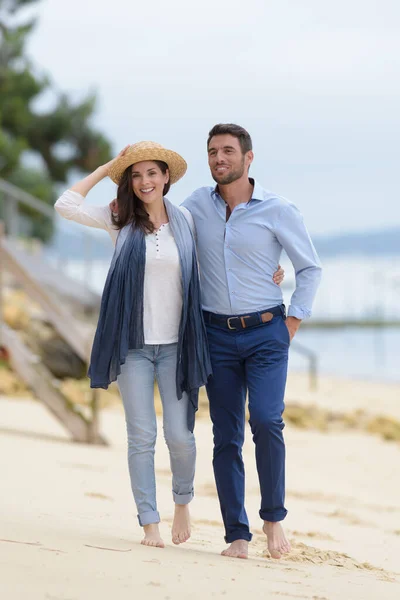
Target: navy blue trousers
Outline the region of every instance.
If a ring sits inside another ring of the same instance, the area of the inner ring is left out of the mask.
[[[213,467],[225,530],[225,542],[230,543],[238,539],[251,540],[248,520],[244,504],[245,494],[245,474],[242,456],[242,447],[244,442],[246,393],[248,393],[249,421],[253,437],[261,494],[261,508],[259,512],[261,519],[274,522],[283,520],[288,512],[284,507],[285,489],[285,451],[282,414],[284,409],[284,396],[287,374],[288,352],[290,340],[288,330],[283,316],[275,316],[270,322],[243,330],[232,331],[206,323],[213,373],[207,387],[214,438]]]

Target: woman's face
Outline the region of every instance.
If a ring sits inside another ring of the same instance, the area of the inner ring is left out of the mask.
[[[132,184],[135,195],[142,201],[147,204],[158,201],[163,198],[163,192],[165,184],[169,181],[169,172],[163,173],[158,165],[153,161],[143,161],[132,165]]]

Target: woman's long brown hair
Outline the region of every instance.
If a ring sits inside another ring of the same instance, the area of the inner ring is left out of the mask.
[[[124,172],[119,183],[117,194],[118,214],[112,213],[112,223],[117,229],[121,229],[128,224],[131,223],[142,230],[145,234],[149,233],[153,233],[155,229],[146,210],[145,204],[137,197],[133,190],[132,177],[132,164]],[[166,174],[168,167],[166,163],[162,161],[155,160],[155,162],[163,174]],[[170,189],[170,182],[166,182],[163,191],[164,197]]]

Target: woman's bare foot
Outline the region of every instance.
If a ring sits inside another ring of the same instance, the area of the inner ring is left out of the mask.
[[[244,540],[236,540],[231,543],[229,547],[221,553],[224,556],[232,557],[236,558],[247,559],[248,557],[248,541]]]
[[[279,522],[269,522],[265,521],[263,526],[263,530],[267,537],[268,543],[268,549],[272,558],[276,559],[280,559],[282,555],[290,552],[291,548],[290,544],[285,535],[282,527]]]
[[[190,538],[191,534],[190,516],[188,504],[182,505],[176,504],[174,518],[172,528],[172,540],[174,544],[178,545],[185,542]]]
[[[154,547],[163,548],[165,547],[164,541],[162,539],[160,535],[159,528],[158,524],[150,524],[143,527],[145,536],[141,542],[142,545],[150,546]]]

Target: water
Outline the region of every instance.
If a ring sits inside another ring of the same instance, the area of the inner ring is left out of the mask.
[[[388,320],[400,320],[399,306],[400,302],[400,256],[363,257],[350,255],[337,258],[322,259],[323,268],[322,279],[313,307],[313,317],[317,319],[338,320],[342,319],[351,320],[373,319]],[[286,304],[290,302],[290,297],[294,289],[293,269],[287,260],[283,259],[282,263],[287,275],[283,287]]]
[[[304,328],[297,333],[290,353],[289,368],[298,371],[305,371],[309,368],[307,358],[295,352],[296,340],[317,354],[319,373],[375,381],[384,381],[400,383],[400,328],[379,328],[363,329],[351,327],[343,329],[308,329]],[[400,401],[400,388],[399,390],[399,403]]]
[[[400,257],[367,257],[341,256],[340,258],[323,261],[324,268],[322,282],[314,305],[313,316],[316,320],[359,319],[400,320],[399,308],[400,304]],[[299,330],[297,341],[317,353],[320,373],[373,380],[400,382],[400,328],[384,328],[308,329],[304,328]],[[90,269],[81,261],[70,261],[66,266],[66,272],[101,293],[109,265],[109,260],[94,261],[90,262]],[[290,298],[294,288],[294,279],[291,265],[283,259],[282,263],[287,273],[283,289],[286,306],[290,303]],[[306,371],[309,363],[304,357],[296,353],[294,344],[290,359],[290,369]]]

